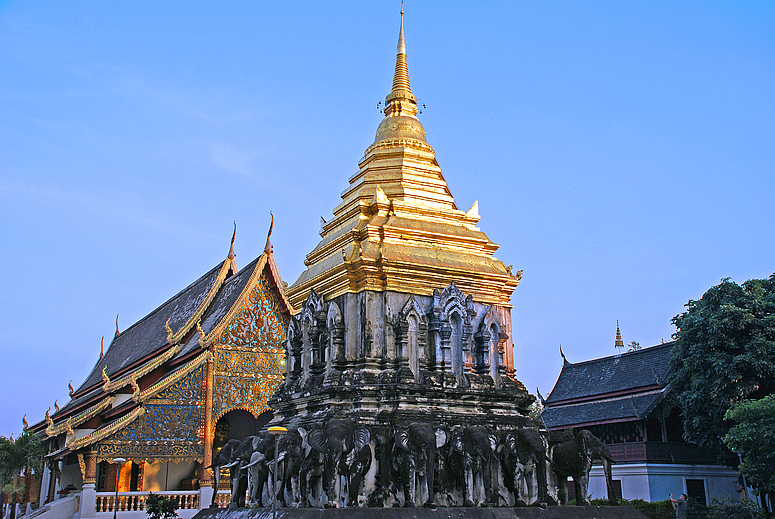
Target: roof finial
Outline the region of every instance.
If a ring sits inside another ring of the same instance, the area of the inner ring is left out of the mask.
[[[119,336],[120,335],[119,324],[119,314],[117,314],[116,321],[116,329],[115,333],[114,338]]]
[[[408,70],[406,56],[406,48],[403,24],[403,8],[401,14],[401,19],[394,76],[391,92],[386,98],[385,108],[384,112],[386,116],[395,115],[400,115],[417,116],[418,110],[416,97],[412,94],[408,74]]]
[[[100,359],[102,359],[104,355],[104,335],[101,339],[101,346],[100,355]]]
[[[272,235],[273,223],[273,214],[270,212],[271,219],[270,228],[268,233],[265,247],[264,252],[266,254],[270,254],[274,251],[272,251],[272,246],[270,241],[271,233]]]
[[[234,221],[234,226],[233,235],[231,239],[230,250],[229,249],[228,259],[232,260],[235,258],[234,247],[233,249],[235,239],[236,237],[236,221]]]
[[[624,346],[620,331],[618,319],[617,321],[617,328],[616,333],[615,348],[619,349],[620,353]]]
[[[564,364],[569,362],[567,360],[567,359],[564,354],[562,350],[562,348],[561,343],[559,347],[560,354],[563,360]]]
[[[68,392],[71,399],[74,393],[74,389],[72,385],[72,381],[71,379],[68,383]]]
[[[23,430],[26,431],[29,427],[29,425],[26,419],[26,413],[22,418],[23,426]]]
[[[55,399],[54,405],[55,411],[55,413],[58,413],[60,411],[60,407],[58,405],[58,400]]]

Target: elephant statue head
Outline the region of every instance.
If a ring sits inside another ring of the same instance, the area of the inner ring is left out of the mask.
[[[357,496],[364,476],[370,466],[372,453],[369,445],[371,438],[370,430],[364,426],[355,426],[350,419],[331,419],[326,423],[324,428],[311,430],[307,436],[307,440],[312,449],[323,455],[324,462],[323,479],[323,488],[328,500],[325,506],[330,507],[339,507],[344,505],[357,506]]]
[[[414,507],[418,501],[422,501],[425,507],[435,507],[434,488],[437,449],[446,443],[446,433],[440,429],[434,430],[430,423],[410,423],[408,427],[399,429],[395,434],[391,458],[399,482],[404,493],[404,507]]]
[[[530,504],[544,507],[548,504],[546,462],[546,446],[543,439],[538,431],[530,429],[519,429],[515,431],[504,433],[501,440],[500,453],[501,468],[505,485],[508,490],[513,493],[515,506],[526,506]],[[527,495],[523,494],[523,486],[527,486]]]
[[[497,445],[497,438],[492,430],[485,426],[472,426],[455,430],[451,433],[448,457],[448,463],[452,471],[459,471],[457,481],[462,481],[464,506],[474,506],[478,503],[482,506],[490,506],[494,504],[492,500],[493,476],[498,468],[495,466]]]
[[[555,445],[551,448],[551,466],[558,480],[559,501],[563,504],[567,504],[567,477],[572,477],[575,483],[576,505],[589,505],[588,494],[589,473],[591,469],[593,459],[601,459],[603,463],[609,502],[616,503],[613,487],[612,472],[611,466],[614,461],[608,448],[595,436],[587,430],[581,430],[574,438]]]

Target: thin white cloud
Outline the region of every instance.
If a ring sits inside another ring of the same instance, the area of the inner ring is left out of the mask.
[[[219,167],[225,170],[252,178],[256,178],[257,176],[252,165],[259,153],[255,151],[249,151],[239,150],[228,144],[220,143],[209,143],[208,145],[213,162]]]

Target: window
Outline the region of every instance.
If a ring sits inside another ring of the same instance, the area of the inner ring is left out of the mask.
[[[704,505],[706,504],[706,496],[705,492],[704,479],[686,479],[686,492],[689,497],[689,499],[696,503]]]

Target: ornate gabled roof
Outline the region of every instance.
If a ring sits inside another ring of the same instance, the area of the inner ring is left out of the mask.
[[[668,381],[673,341],[652,347],[578,363],[570,363],[565,359],[560,375],[553,389],[545,401],[546,408],[542,415],[548,427],[552,428],[609,421],[635,420],[644,418],[664,396]]]
[[[458,209],[437,162],[433,148],[426,141],[425,131],[417,116],[419,112],[416,99],[410,88],[402,15],[392,88],[385,101],[384,118],[377,130],[374,143],[368,147],[359,164],[359,171],[349,179],[349,187],[342,193],[342,201],[334,210],[334,218],[324,224],[321,231],[322,240],[306,259],[307,269],[287,291],[289,299],[295,307],[300,307],[312,288],[327,300],[342,294],[367,290],[385,290],[431,295],[434,289],[442,289],[453,281],[480,302],[510,306],[510,296],[522,277],[492,255],[499,247],[475,226],[479,220],[478,202],[468,212]]]

